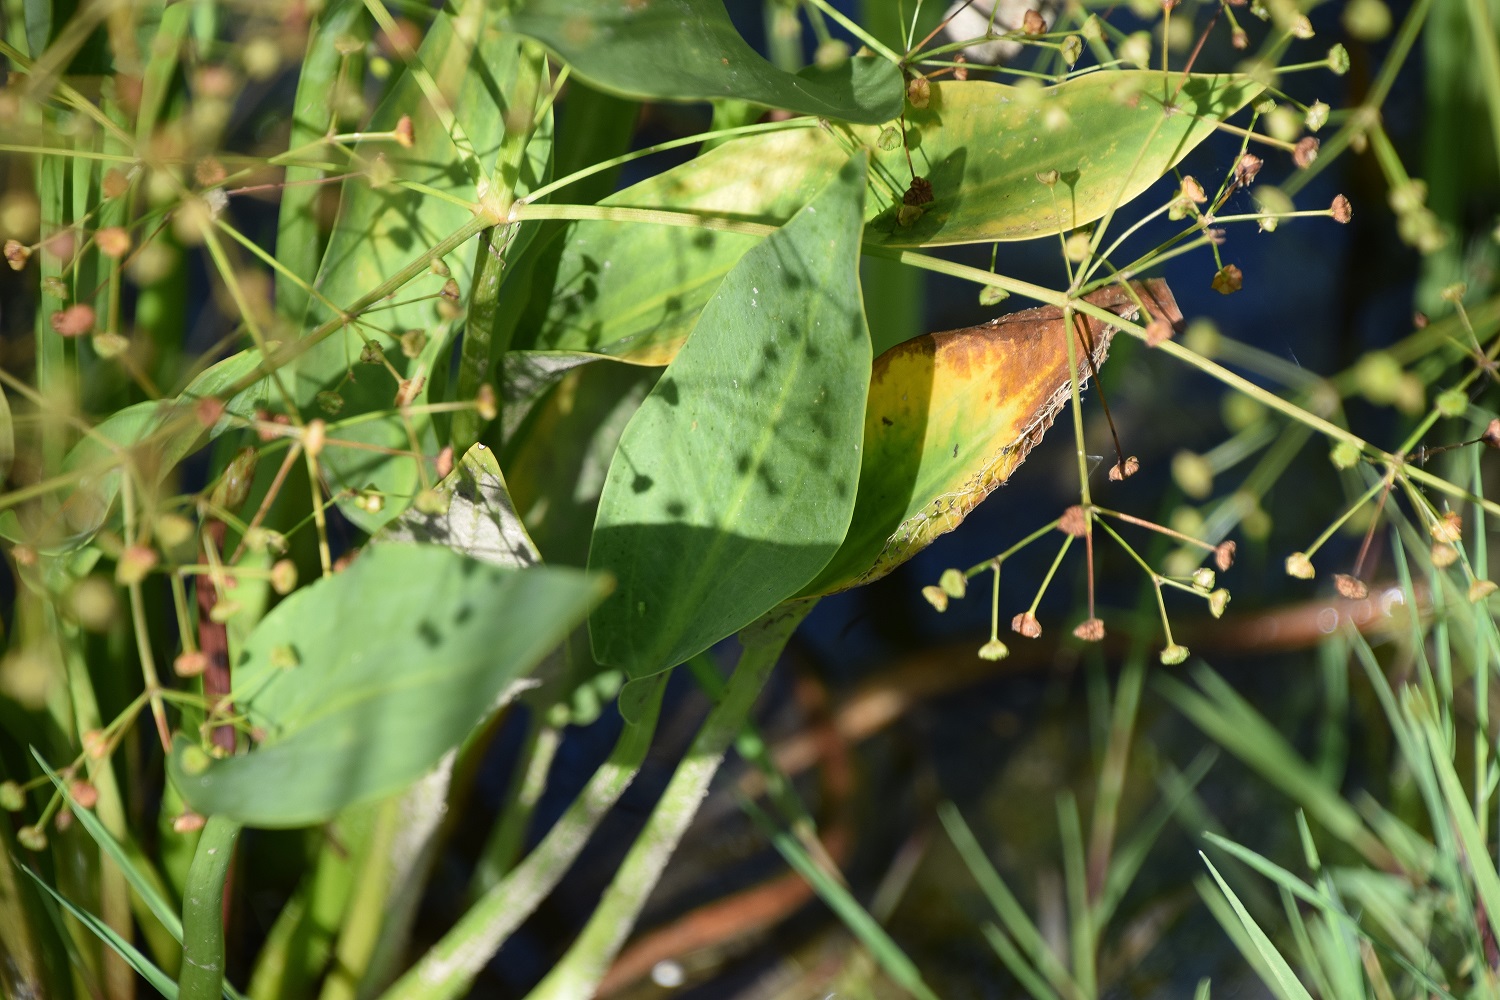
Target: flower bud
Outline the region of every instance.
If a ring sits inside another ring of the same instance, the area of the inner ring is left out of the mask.
[[[0,809],[9,812],[17,812],[25,808],[25,794],[21,785],[13,780],[6,780],[0,783]]]
[[[928,585],[922,588],[922,596],[940,613],[945,612],[949,604],[949,595],[939,586]]]
[[[954,599],[962,599],[966,593],[967,578],[961,569],[951,568],[943,572],[938,584],[945,594]]]
[[[980,658],[990,661],[998,661],[1009,655],[1008,647],[998,639],[992,639],[983,645],[978,652]]]
[[[1189,655],[1189,651],[1186,647],[1173,643],[1162,649],[1159,656],[1160,662],[1165,665],[1178,665],[1184,662]]]
[[[1285,570],[1288,575],[1300,579],[1312,579],[1315,575],[1315,570],[1309,557],[1304,552],[1294,552],[1285,560]]]

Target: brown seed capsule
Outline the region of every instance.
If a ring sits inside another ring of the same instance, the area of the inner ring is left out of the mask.
[[[4,243],[4,256],[12,270],[19,271],[24,269],[31,254],[31,249],[13,238]]]
[[[84,809],[93,809],[98,799],[98,792],[95,786],[85,780],[80,779],[72,782],[69,787],[69,794],[77,806]]]
[[[205,428],[212,428],[217,424],[224,414],[226,408],[224,402],[215,397],[208,396],[198,399],[194,404],[194,414],[201,426]]]
[[[1174,332],[1171,323],[1159,316],[1152,319],[1146,327],[1146,342],[1149,347],[1155,347],[1172,338]]]
[[[76,337],[90,332],[93,328],[96,316],[93,308],[87,304],[77,303],[51,314],[50,324],[53,331],[64,337]]]
[[[117,168],[111,168],[105,172],[101,184],[102,192],[106,198],[112,199],[124,195],[129,188],[129,179],[125,172]]]
[[[1368,596],[1368,587],[1364,582],[1349,574],[1335,574],[1334,579],[1335,588],[1340,595],[1350,600],[1362,600]]]
[[[1216,566],[1221,573],[1227,571],[1232,567],[1237,547],[1235,541],[1226,541],[1219,544],[1214,551]]]
[[[1500,449],[1500,417],[1490,421],[1480,439],[1487,447],[1491,448]]]
[[[207,188],[214,187],[222,183],[227,175],[226,171],[221,162],[216,157],[208,156],[196,162],[194,169],[195,181],[202,187]]]
[[[392,134],[397,144],[406,149],[414,148],[414,130],[412,120],[409,115],[403,115],[399,120]]]
[[[1081,537],[1085,535],[1087,530],[1087,517],[1081,505],[1073,505],[1065,510],[1058,523],[1058,530],[1073,537]]]
[[[969,72],[965,64],[967,59],[961,52],[954,57],[955,65],[953,73],[954,79],[961,82],[969,80]]]
[[[922,110],[928,107],[930,99],[931,84],[925,77],[918,76],[913,78],[909,83],[907,89],[907,99],[914,109]]]
[[[913,177],[910,185],[903,195],[903,203],[907,205],[919,206],[930,203],[934,200],[933,189],[930,181],[923,177]]]
[[[174,659],[173,666],[174,673],[178,676],[186,678],[200,676],[205,672],[209,663],[208,657],[203,652],[196,650],[185,650]]]
[[[202,829],[206,822],[204,817],[192,811],[185,811],[173,819],[172,826],[174,832],[181,834],[191,833]]]
[[[1451,566],[1459,560],[1459,551],[1454,545],[1447,543],[1437,543],[1432,546],[1431,557],[1433,565],[1438,568],[1446,568]]]
[[[1472,603],[1477,603],[1484,600],[1500,588],[1495,582],[1485,579],[1475,579],[1468,589],[1468,600]]]
[[[1047,29],[1046,23],[1039,11],[1032,9],[1026,11],[1023,17],[1021,28],[1026,35],[1038,35],[1044,33]]]
[[[1352,219],[1352,207],[1348,199],[1340,193],[1333,200],[1330,208],[1330,212],[1334,220],[1342,224],[1347,224]]]
[[[109,741],[102,730],[89,730],[84,732],[81,738],[81,743],[86,755],[92,759],[98,760],[107,757],[110,751]]]
[[[1241,269],[1232,264],[1228,264],[1219,270],[1212,279],[1211,286],[1214,290],[1224,295],[1228,295],[1238,291],[1242,288],[1243,277]]]
[[[1105,636],[1105,627],[1103,621],[1098,618],[1089,618],[1074,628],[1073,634],[1081,640],[1088,642],[1098,642],[1103,640]]]
[[[429,343],[428,333],[420,329],[411,329],[402,334],[400,341],[401,352],[407,359],[417,359]]]
[[[1263,160],[1259,157],[1249,153],[1243,153],[1236,165],[1234,173],[1234,179],[1237,185],[1241,187],[1249,186],[1255,179],[1263,165]]]
[[[455,279],[449,278],[444,284],[439,293],[441,297],[455,302],[459,300],[461,296],[461,291],[458,283]]]
[[[421,392],[425,384],[425,376],[414,376],[413,378],[401,380],[395,399],[395,406],[400,407],[410,406]]]
[[[1038,638],[1042,633],[1042,627],[1033,613],[1028,612],[1015,615],[1011,624],[1012,630],[1028,638]]]
[[[1297,142],[1293,152],[1294,161],[1299,168],[1306,169],[1317,159],[1320,143],[1318,139],[1312,136],[1305,136]]]
[[[155,550],[145,545],[136,544],[125,547],[117,561],[115,577],[118,584],[126,586],[140,583],[160,560]]]
[[[1182,195],[1189,200],[1197,204],[1201,204],[1206,201],[1206,194],[1198,181],[1190,175],[1185,175],[1182,180],[1181,187]]]
[[[1139,471],[1140,465],[1137,456],[1127,456],[1122,464],[1117,461],[1111,468],[1108,474],[1110,481],[1120,481],[1133,475]]]
[[[1462,537],[1462,516],[1456,511],[1449,510],[1443,513],[1429,528],[1430,533],[1434,540],[1452,543],[1458,542]]]
[[[435,460],[435,471],[439,479],[446,478],[452,471],[454,464],[454,449],[449,445],[440,450]]]
[[[1241,28],[1237,27],[1233,29],[1231,37],[1231,45],[1237,50],[1245,50],[1248,46],[1248,34]],[[1242,6],[1248,1],[1246,0],[1230,0],[1231,5]]]

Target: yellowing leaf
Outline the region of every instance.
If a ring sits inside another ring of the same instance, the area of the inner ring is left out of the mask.
[[[875,361],[866,412],[863,457],[854,518],[841,549],[802,595],[809,596],[845,590],[878,579],[964,520],[965,516],[1011,475],[1051,425],[1070,395],[1069,350],[1060,308],[1045,306],[1006,315],[983,325],[918,337],[884,353]],[[1086,296],[1088,301],[1127,318],[1138,317],[1137,296],[1150,312],[1176,322],[1181,316],[1165,282],[1152,281],[1134,285],[1134,296],[1116,285]],[[1086,320],[1095,369],[1104,362],[1115,328],[1092,318],[1076,315],[1074,337]],[[1082,346],[1074,339],[1079,379],[1090,375]]]

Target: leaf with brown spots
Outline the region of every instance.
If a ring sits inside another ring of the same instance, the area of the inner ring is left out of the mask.
[[[1069,352],[1060,308],[1045,306],[1013,313],[978,326],[921,336],[887,351],[875,361],[866,411],[862,465],[853,521],[841,549],[802,595],[806,597],[848,589],[880,578],[952,528],[1012,474],[1057,417],[1070,395]],[[1157,280],[1134,284],[1134,296],[1116,285],[1086,296],[1087,301],[1129,319],[1145,320],[1136,299],[1151,313],[1178,323],[1182,317],[1165,282]],[[1077,315],[1074,328],[1086,321],[1095,369],[1105,360],[1115,328],[1094,318]],[[1090,371],[1080,346],[1076,353],[1079,379],[1086,379]]]

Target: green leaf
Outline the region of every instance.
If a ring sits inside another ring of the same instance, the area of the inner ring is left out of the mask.
[[[591,352],[642,365],[665,365],[671,360],[728,271],[761,238],[729,232],[592,220],[570,223],[554,233],[543,284],[552,294],[534,293],[513,345],[515,349]],[[755,137],[762,141],[746,146],[731,142],[602,200],[603,206],[696,211],[778,226],[816,196],[849,155],[832,140],[807,139],[809,129],[801,128]]]
[[[1205,855],[1200,852],[1200,856],[1241,924],[1246,935],[1263,965],[1258,971],[1271,974],[1264,981],[1282,1000],[1313,1000],[1284,957]]]
[[[566,60],[578,76],[602,89],[628,97],[690,101],[733,98],[825,118],[871,124],[887,122],[900,113],[905,92],[900,69],[881,57],[855,57],[828,71],[810,69],[795,75],[778,69],[754,51],[735,30],[721,0],[653,0],[647,4],[616,0],[529,0],[517,4],[504,23],[512,30],[536,38]]]
[[[463,457],[458,464],[434,489],[445,505],[441,511],[425,512],[414,507],[407,510],[381,532],[375,540],[383,542],[412,542],[442,545],[475,559],[502,567],[520,568],[539,564],[541,557],[518,516],[494,453],[484,445],[474,445]]]
[[[741,805],[756,825],[793,869],[807,882],[896,983],[909,994],[919,1000],[937,1000],[937,996],[924,981],[917,966],[853,895],[836,871],[831,873],[819,865],[792,833],[778,827],[764,811],[748,799],[743,799]]]
[[[520,38],[483,24],[486,4],[463,4],[458,14],[439,12],[417,53],[424,71],[408,68],[375,112],[367,132],[394,129],[404,115],[414,120],[414,146],[407,150],[388,140],[370,139],[355,147],[358,157],[383,160],[388,181],[378,186],[363,176],[345,182],[339,213],[319,270],[318,289],[324,300],[345,309],[413,260],[472,220],[481,172],[496,161],[510,108],[503,103],[520,68]],[[296,373],[291,385],[296,404],[311,416],[322,416],[312,404],[319,392],[336,389],[343,398],[338,438],[399,453],[395,455],[331,443],[320,457],[336,487],[363,488],[371,483],[388,498],[379,514],[342,503],[345,516],[372,533],[399,512],[421,484],[412,440],[425,455],[438,450],[432,419],[419,411],[402,421],[394,414],[398,382],[379,366],[357,364],[366,340],[376,341],[402,378],[446,375],[453,325],[439,314],[437,296],[446,279],[432,272],[417,279],[369,316],[369,326],[353,322],[318,344],[288,367]],[[534,141],[517,177],[494,181],[514,184],[518,196],[538,186],[550,157],[550,129]],[[462,290],[470,289],[474,254],[465,246],[448,255],[446,265]],[[418,78],[427,72],[454,112],[452,132],[424,94]],[[407,358],[391,338],[413,328],[427,331],[427,345],[416,358]],[[326,304],[314,300],[304,321],[305,330],[334,317]],[[391,418],[349,422],[350,418],[383,411]],[[428,383],[410,401],[426,403]]]
[[[779,225],[814,194],[846,158],[849,145],[864,146],[873,155],[864,240],[896,248],[1039,238],[1091,222],[1140,194],[1211,133],[1215,124],[1257,95],[1260,86],[1240,76],[1190,76],[1175,103],[1183,112],[1164,113],[1159,72],[1126,71],[1091,74],[1045,90],[977,81],[937,83],[928,109],[906,112],[913,167],[933,184],[934,200],[911,229],[899,228],[893,216],[911,179],[904,149],[879,150],[879,128],[799,128],[732,139],[687,163],[604,199],[604,205],[685,212]],[[519,329],[535,331],[515,348],[593,352],[640,364],[667,364],[720,280],[757,238],[732,233],[621,222],[585,221],[571,224],[557,237],[565,242],[551,270],[550,295],[535,293]],[[1037,180],[1037,172],[1057,169],[1060,178],[1052,190]],[[1072,125],[1053,131],[1046,124],[1059,113]]]
[[[122,958],[153,988],[168,1000],[176,1000],[178,993],[177,984],[148,958],[99,917],[68,900],[28,867],[18,866],[46,892],[56,904],[63,908]]]
[[[878,152],[872,170],[872,197],[866,209],[871,223],[866,240],[890,247],[920,247],[1025,239],[1051,235],[1090,223],[1141,194],[1214,131],[1216,124],[1258,95],[1262,86],[1241,75],[1190,75],[1173,99],[1181,75],[1142,70],[1088,74],[1047,89],[1015,87],[985,81],[945,82],[933,85],[928,108],[907,111],[906,126],[913,170],[932,185],[933,200],[911,228],[902,228],[895,217],[912,175],[902,148]],[[858,141],[875,146],[875,129],[855,130]],[[1054,169],[1060,178],[1050,189],[1036,175]]]
[[[853,509],[871,353],[856,271],[867,159],[857,153],[824,191],[786,225],[743,257],[704,310],[696,329],[628,425],[609,469],[593,534],[588,565],[614,573],[620,590],[591,617],[590,628],[596,659],[640,677],[670,667],[748,624],[799,590],[817,574],[842,541]]]
[[[73,802],[73,814],[100,849],[101,853],[114,862],[142,901],[175,941],[182,943],[182,921],[173,906],[165,897],[159,876],[153,871],[143,870],[129,851],[113,837],[90,808],[85,808]],[[34,746],[31,753],[39,766],[61,794],[71,797],[68,786]]]
[[[956,528],[979,503],[1006,481],[1042,437],[1070,396],[1069,345],[1060,309],[1047,306],[1015,312],[979,326],[918,337],[886,352],[875,362],[865,420],[863,458],[856,509],[848,535],[838,553],[803,594],[824,594],[858,586],[882,577],[941,535]],[[1140,311],[1135,300],[1123,287],[1111,286],[1087,297],[1088,301],[1131,319]],[[1150,310],[1181,319],[1166,284],[1155,280],[1135,290]],[[1104,362],[1115,329],[1088,317],[1095,369]],[[1075,331],[1074,340],[1080,381],[1088,379],[1090,371]]]
[[[297,89],[292,108],[288,146],[291,150],[311,146],[329,132],[338,119],[338,95],[341,73],[350,86],[364,66],[360,55],[340,51],[346,39],[368,38],[370,21],[361,0],[336,0],[319,13],[316,23],[308,33],[307,46],[299,69]],[[278,217],[276,258],[291,274],[276,274],[275,300],[280,315],[300,321],[308,302],[308,293],[291,276],[312,285],[323,248],[323,236],[317,210],[325,170],[295,164],[287,166]]]
[[[473,560],[442,546],[373,544],[344,572],[301,589],[276,607],[253,632],[235,672],[235,703],[262,738],[253,753],[214,761],[195,745],[180,738],[170,761],[171,775],[188,803],[200,813],[226,815],[249,826],[292,827],[324,821],[345,806],[392,792],[420,776],[470,732],[517,682],[578,623],[603,593],[602,579],[574,570],[542,568],[507,570]],[[353,628],[329,628],[332,622],[355,623]]]

